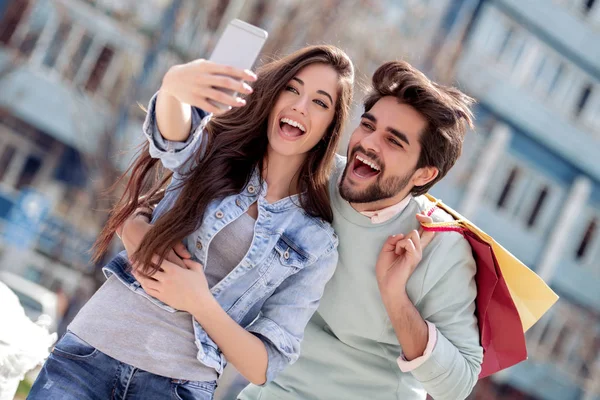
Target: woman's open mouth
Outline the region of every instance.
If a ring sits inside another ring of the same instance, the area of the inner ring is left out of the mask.
[[[306,128],[300,123],[289,118],[283,118],[279,121],[280,133],[283,138],[287,140],[296,140],[306,133]]]

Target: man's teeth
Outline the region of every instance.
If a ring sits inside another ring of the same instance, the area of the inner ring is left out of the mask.
[[[306,128],[301,124],[288,118],[282,118],[280,121],[280,122],[285,123],[292,126],[297,128],[301,130],[302,132],[306,132]]]
[[[377,165],[370,161],[358,155],[355,157],[360,161],[369,166],[373,169],[377,171],[380,171],[380,169]]]

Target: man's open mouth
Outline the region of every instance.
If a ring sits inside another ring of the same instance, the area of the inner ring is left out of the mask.
[[[376,163],[368,158],[360,154],[356,154],[353,161],[353,173],[360,178],[364,179],[373,177],[378,175],[381,171],[381,166]]]

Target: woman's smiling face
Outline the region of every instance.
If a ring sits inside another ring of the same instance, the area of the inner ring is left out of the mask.
[[[332,122],[335,113],[339,81],[338,73],[330,66],[324,64],[316,63],[305,67],[289,82],[279,96],[270,114],[268,122],[268,138],[270,148],[278,154],[290,156],[304,154],[311,150],[324,136]]]

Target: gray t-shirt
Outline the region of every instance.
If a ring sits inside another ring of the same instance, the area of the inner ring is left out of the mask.
[[[163,310],[129,289],[113,275],[105,283],[94,295],[82,309],[68,328],[72,332],[102,352],[120,361],[152,373],[170,378],[197,381],[212,381],[217,379],[216,371],[200,363],[196,358],[197,350],[192,323],[189,313],[181,311],[173,313]],[[253,238],[255,220],[246,213],[218,233],[210,244],[205,272],[210,287],[214,286],[228,274],[242,260],[250,246]]]

